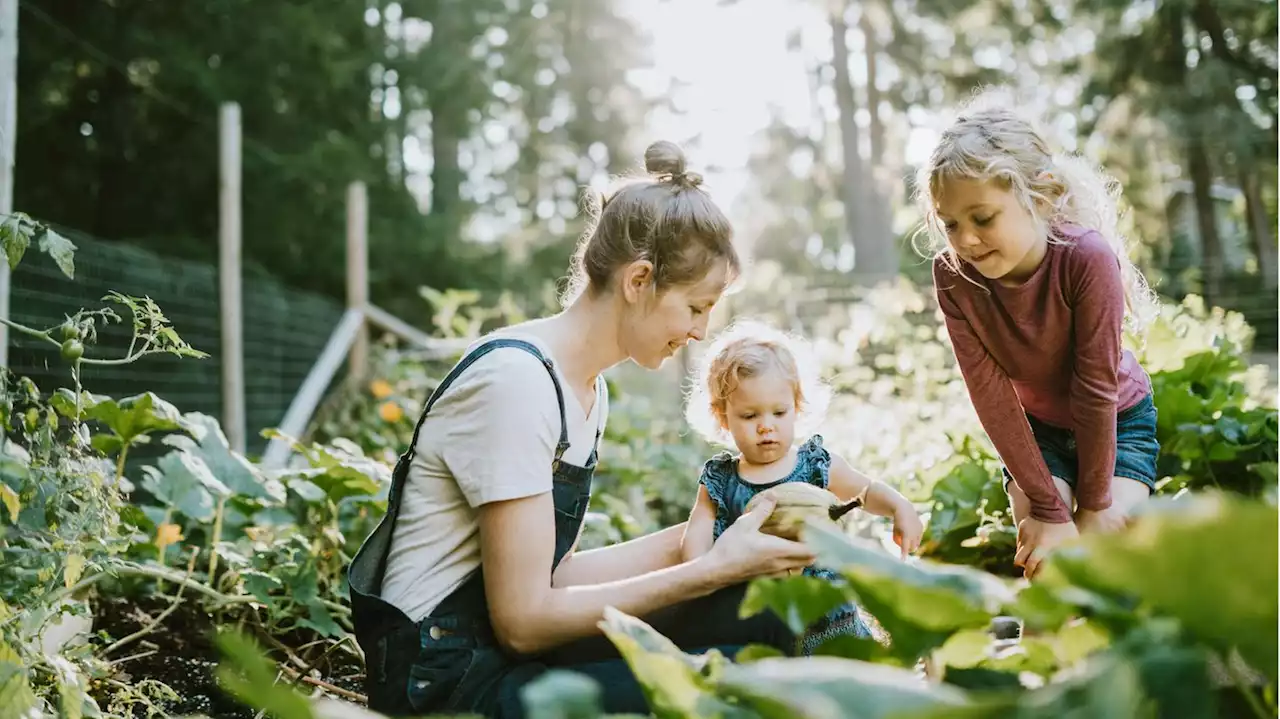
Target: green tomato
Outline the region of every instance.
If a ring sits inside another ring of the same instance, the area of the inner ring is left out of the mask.
[[[74,363],[79,361],[84,353],[84,347],[80,340],[76,339],[66,339],[61,346],[61,355],[66,360]]]
[[[80,329],[76,324],[69,320],[67,320],[61,327],[61,334],[64,340],[80,339]]]

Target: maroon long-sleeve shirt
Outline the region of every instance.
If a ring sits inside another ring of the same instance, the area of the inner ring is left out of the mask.
[[[1097,510],[1109,507],[1116,448],[1116,414],[1139,402],[1150,390],[1150,380],[1131,352],[1122,348],[1122,321],[1126,305],[1118,258],[1096,231],[1067,226],[1058,228],[1059,235],[1072,244],[1049,243],[1044,260],[1029,279],[1014,288],[987,279],[961,261],[961,265],[970,283],[936,258],[933,269],[935,289],[960,369],[980,420],[1014,480],[1030,501],[1033,518],[1058,524],[1072,520],[1071,510],[1058,494],[1025,415],[1074,432],[1079,463],[1075,495],[1080,508]]]

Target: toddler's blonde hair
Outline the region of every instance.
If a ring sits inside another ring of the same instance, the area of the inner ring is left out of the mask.
[[[822,380],[816,359],[809,343],[799,336],[787,333],[763,322],[748,319],[737,321],[714,338],[694,371],[692,386],[687,397],[686,418],[690,425],[709,442],[732,447],[733,439],[727,428],[727,407],[730,397],[744,380],[774,371],[781,372],[793,386],[797,417],[796,438],[805,437],[821,423],[830,401],[831,390]]]
[[[935,206],[943,183],[950,179],[971,179],[996,182],[1015,195],[1020,204],[1030,213],[1049,242],[1067,243],[1052,230],[1056,224],[1071,223],[1100,233],[1119,260],[1126,299],[1127,318],[1133,330],[1142,330],[1158,311],[1155,296],[1128,254],[1128,244],[1119,226],[1119,184],[1082,156],[1054,152],[1031,118],[1014,109],[1019,106],[1009,89],[989,88],[977,93],[940,137],[927,162],[918,171],[915,190],[929,243],[929,253],[939,256],[955,272],[972,281],[961,269],[961,262],[947,241],[947,231],[936,213]]]

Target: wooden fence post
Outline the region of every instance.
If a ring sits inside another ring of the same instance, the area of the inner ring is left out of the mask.
[[[355,181],[348,186],[346,200],[347,308],[364,313],[369,305],[368,262],[368,225],[367,188],[363,182]],[[349,355],[349,375],[354,382],[361,382],[367,377],[370,343],[368,325],[365,321],[359,329]]]
[[[16,145],[16,114],[17,92],[16,82],[18,42],[18,0],[0,0],[0,216],[13,213],[13,170]],[[10,272],[7,259],[0,251],[0,318],[8,320],[9,316],[10,288]],[[9,335],[7,326],[0,324],[0,367],[6,367]]]
[[[244,454],[246,444],[244,375],[243,368],[243,330],[241,257],[242,239],[241,200],[241,115],[238,103],[223,103],[220,109],[219,124],[220,213],[219,226],[219,273],[221,330],[221,374],[223,417],[222,423],[231,449]]]

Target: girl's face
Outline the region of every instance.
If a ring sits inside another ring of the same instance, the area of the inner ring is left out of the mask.
[[[743,380],[727,399],[724,422],[743,458],[752,464],[767,464],[787,456],[794,439],[796,415],[795,389],[791,381],[780,371],[775,369]]]
[[[948,243],[960,259],[971,265],[985,277],[1009,285],[1015,285],[1029,278],[1046,255],[1047,239],[1030,212],[1023,207],[1014,194],[996,182],[964,178],[950,178],[941,181],[934,209],[947,234]]]
[[[623,350],[637,364],[648,369],[656,369],[690,341],[701,341],[705,337],[710,313],[723,293],[728,275],[728,264],[720,261],[704,278],[695,284],[672,286],[653,295],[645,280],[629,276],[626,291],[630,309],[623,319],[619,340]]]

